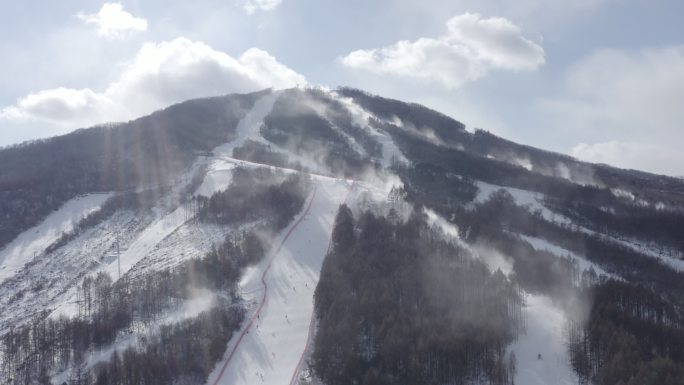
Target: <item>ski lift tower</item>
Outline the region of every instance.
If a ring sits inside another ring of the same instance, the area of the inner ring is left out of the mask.
[[[102,264],[110,265],[116,258],[117,263],[118,277],[119,280],[121,278],[121,274],[120,253],[120,237],[118,229],[116,232],[116,254],[109,254],[105,256],[102,256],[99,262]]]
[[[119,231],[117,231],[116,236],[116,241],[117,255],[118,275],[118,279],[122,278],[121,277],[120,260],[120,248]]]

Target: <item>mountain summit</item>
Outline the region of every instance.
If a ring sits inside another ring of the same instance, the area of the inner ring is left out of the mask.
[[[510,141],[481,130],[469,131],[461,122],[424,106],[388,99],[355,89],[292,88],[185,101],[130,122],[103,125],[0,150],[0,354],[0,382],[71,384],[568,384],[681,384],[684,377],[684,180],[584,161]]]

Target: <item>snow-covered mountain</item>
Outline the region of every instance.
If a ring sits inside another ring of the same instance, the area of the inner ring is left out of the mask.
[[[148,384],[352,384],[469,384],[682,383],[684,363],[684,180],[594,164],[508,141],[484,131],[469,131],[458,121],[422,106],[384,98],[353,89],[296,89],[190,100],[131,122],[83,129],[64,136],[0,149],[0,383]]]

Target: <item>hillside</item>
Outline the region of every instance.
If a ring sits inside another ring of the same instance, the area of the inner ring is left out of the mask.
[[[354,89],[291,89],[186,101],[130,122],[82,129],[67,135],[0,149],[0,357],[0,383],[107,384],[609,384],[683,384],[684,365],[684,180],[587,162],[510,141],[481,130],[470,131],[459,121],[423,106],[385,98]]]

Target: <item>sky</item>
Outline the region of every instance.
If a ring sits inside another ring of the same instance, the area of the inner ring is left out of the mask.
[[[679,176],[684,175],[684,23],[684,2],[677,0],[345,0],[210,0],[180,1],[164,0],[101,2],[91,0],[39,1],[0,1],[0,147],[61,134],[80,128],[109,122],[130,120],[186,99],[301,85],[330,87],[349,86],[391,98],[420,103],[454,117],[470,128],[480,128],[514,141],[574,156],[582,160]]]

